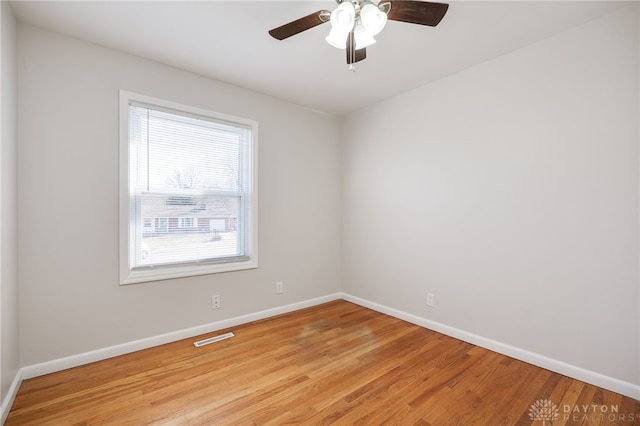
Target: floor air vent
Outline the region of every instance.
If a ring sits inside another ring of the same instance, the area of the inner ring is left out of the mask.
[[[206,339],[194,342],[194,346],[199,347],[213,343],[230,338],[236,336],[231,332],[216,336]]]

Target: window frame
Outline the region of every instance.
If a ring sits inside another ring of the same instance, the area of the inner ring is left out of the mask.
[[[119,162],[120,171],[119,176],[119,246],[120,280],[121,285],[235,271],[258,268],[258,121],[242,118],[135,93],[121,90],[119,94],[119,145],[120,149]],[[250,205],[248,211],[250,217],[245,222],[247,236],[245,246],[246,255],[239,259],[235,258],[230,261],[223,258],[211,261],[183,263],[179,262],[143,268],[134,268],[132,264],[132,247],[136,246],[131,224],[135,219],[135,198],[131,191],[130,179],[131,175],[129,129],[129,107],[131,103],[145,104],[152,108],[173,111],[180,114],[198,116],[245,126],[251,129],[250,151],[248,159],[251,185],[246,197]]]

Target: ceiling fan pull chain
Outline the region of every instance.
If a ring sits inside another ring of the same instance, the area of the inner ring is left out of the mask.
[[[355,55],[355,37],[353,29],[348,35],[346,46],[346,50],[347,58],[348,69],[355,73],[355,64],[356,60]]]

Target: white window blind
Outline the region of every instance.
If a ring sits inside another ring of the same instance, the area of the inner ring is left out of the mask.
[[[254,153],[255,123],[169,103],[157,100],[153,103],[142,101],[125,92],[127,115],[127,200],[128,207],[126,277],[120,278],[124,283],[216,272],[256,266],[257,248],[255,222]]]

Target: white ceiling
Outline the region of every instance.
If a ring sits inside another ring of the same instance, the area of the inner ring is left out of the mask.
[[[335,1],[236,1],[69,1],[17,1],[12,3],[15,14],[20,20],[79,38],[283,99],[312,109],[343,114],[449,75],[575,26],[629,4],[629,2],[599,1],[534,1],[453,1],[440,25],[432,27],[390,21],[377,39],[377,43],[367,49],[367,59],[357,64],[356,73],[348,71],[344,51],[333,48],[323,40],[331,27],[326,23],[280,42],[267,34],[268,30],[318,10],[335,8]]]

